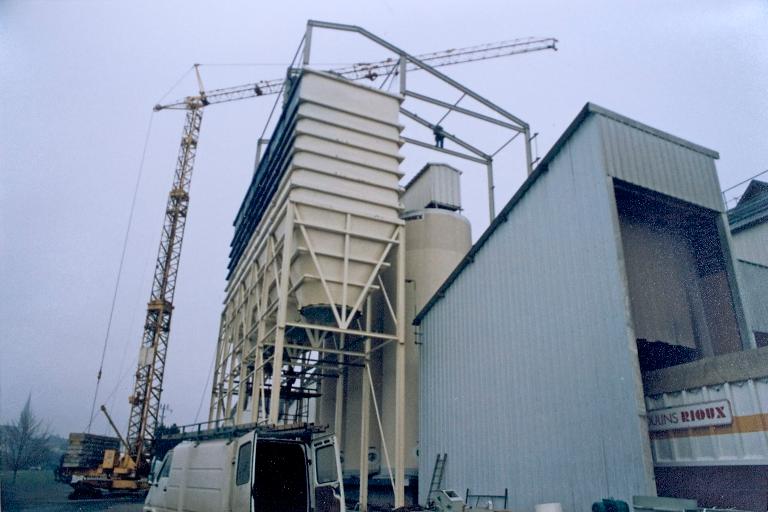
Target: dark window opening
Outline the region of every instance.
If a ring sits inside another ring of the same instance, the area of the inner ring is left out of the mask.
[[[768,346],[768,332],[766,332],[754,331],[754,338],[755,336],[756,345],[758,348]]]
[[[692,348],[670,344],[658,341],[649,341],[642,339],[638,339],[637,343],[639,363],[642,371],[651,371],[672,366],[683,364],[695,361],[701,358],[700,351]]]
[[[317,482],[320,484],[336,481],[338,478],[337,473],[335,447],[333,445],[329,445],[317,449],[315,460]]]
[[[308,508],[308,484],[306,458],[303,446],[297,443],[269,440],[257,440],[254,482],[252,491],[256,510],[260,512],[306,512]]]

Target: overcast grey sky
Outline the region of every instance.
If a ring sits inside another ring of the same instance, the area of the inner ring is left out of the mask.
[[[152,126],[98,403],[106,402],[119,426],[126,429],[130,391],[165,203],[184,116],[178,112],[151,113],[151,108],[194,63],[258,63],[254,66],[203,66],[205,87],[219,87],[282,76],[301,38],[308,18],[360,25],[415,54],[525,36],[551,36],[560,39],[560,50],[445,68],[445,72],[529,122],[538,136],[538,154],[543,155],[587,100],[720,152],[719,173],[723,188],[768,168],[768,4],[763,0],[435,1],[332,1],[256,2],[0,0],[0,257],[0,422],[16,416],[30,392],[34,409],[58,434],[82,430],[87,423],[134,184],[150,117]],[[171,406],[170,421],[192,423],[202,396],[201,420],[207,415],[209,374],[218,329],[232,221],[252,173],[255,145],[274,98],[215,106],[205,113],[177,291],[163,399]],[[483,170],[462,164],[465,209],[477,238],[487,224]],[[340,64],[389,56],[326,33],[317,38],[317,60]],[[524,178],[520,152],[513,148],[498,160],[496,202],[500,210]],[[409,178],[430,155],[408,150],[403,166]],[[170,100],[195,91],[190,74],[165,98]],[[99,416],[94,432],[108,432]]]

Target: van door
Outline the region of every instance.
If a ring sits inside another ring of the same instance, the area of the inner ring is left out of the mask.
[[[167,453],[159,467],[154,474],[153,481],[150,487],[145,504],[151,506],[153,511],[163,511],[170,510],[167,501],[167,488],[170,475],[173,455],[173,449]]]
[[[237,440],[237,444],[235,452],[235,458],[233,467],[231,505],[232,512],[252,512],[251,487],[251,483],[253,479],[254,461],[256,442],[256,431],[244,435]]]
[[[313,461],[312,479],[314,490],[315,512],[342,512],[346,511],[339,451],[334,434],[314,438],[311,444],[311,454]]]
[[[311,446],[303,442],[292,440],[279,440],[262,435],[258,438],[256,452],[252,490],[253,496],[253,511],[258,512],[307,512],[311,510],[311,490],[315,482],[310,474],[308,462],[311,457]]]

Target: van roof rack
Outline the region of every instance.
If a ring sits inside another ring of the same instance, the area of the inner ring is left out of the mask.
[[[318,426],[313,423],[297,423],[281,425],[267,425],[255,423],[232,425],[226,419],[208,422],[196,423],[188,425],[166,427],[157,430],[155,441],[170,442],[176,443],[189,440],[195,440],[199,441],[211,439],[234,438],[255,430],[259,436],[267,437],[271,439],[286,439],[309,440],[315,434],[327,431],[327,426]]]

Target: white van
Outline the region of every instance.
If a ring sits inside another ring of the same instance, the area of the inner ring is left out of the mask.
[[[143,508],[145,512],[345,512],[345,505],[338,449],[333,435],[308,436],[273,435],[254,430],[238,437],[224,437],[183,441],[167,453],[154,476]]]

